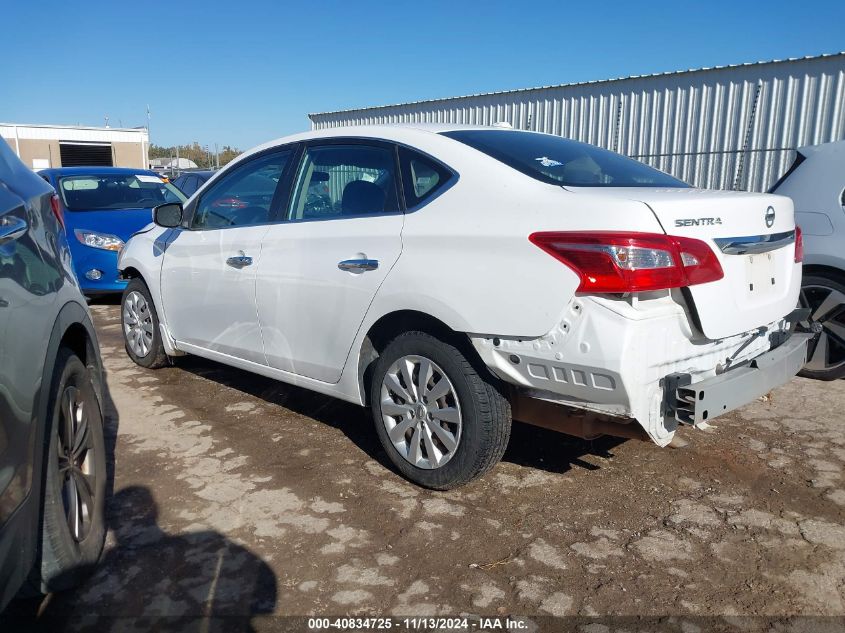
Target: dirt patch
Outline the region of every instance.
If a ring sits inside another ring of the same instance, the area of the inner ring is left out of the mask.
[[[47,614],[60,619],[77,614],[133,615],[225,613],[324,614],[371,614],[724,615],[845,615],[845,496],[842,473],[845,462],[845,382],[818,383],[798,378],[773,394],[717,421],[713,431],[682,431],[690,445],[677,450],[609,439],[586,442],[518,424],[503,462],[483,479],[451,493],[433,493],[412,486],[390,469],[364,409],[196,358],[181,359],[176,366],[153,372],[134,366],[122,351],[116,306],[94,306],[113,405],[109,413],[117,447],[108,554],[91,579],[78,591],[52,599]]]

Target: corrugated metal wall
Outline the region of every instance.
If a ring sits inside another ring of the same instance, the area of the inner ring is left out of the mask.
[[[598,145],[640,159],[699,187],[764,191],[788,168],[797,147],[845,139],[845,53],[824,56],[533,89],[310,115],[313,129],[366,124],[427,122],[488,125],[505,120],[516,128],[550,133]]]

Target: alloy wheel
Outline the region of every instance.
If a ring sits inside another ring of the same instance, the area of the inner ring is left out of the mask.
[[[98,474],[95,463],[93,436],[90,426],[90,415],[82,393],[76,386],[67,385],[61,395],[58,428],[58,463],[57,476],[67,522],[72,538],[78,543],[84,540],[88,534],[94,521],[95,511],[95,493]]]
[[[400,358],[392,364],[386,373],[381,386],[381,412],[384,425],[391,442],[406,461],[419,468],[426,469],[440,468],[454,456],[460,443],[462,427],[462,416],[456,390],[444,371],[430,359],[416,355],[408,355]]]
[[[128,345],[135,355],[142,358],[149,354],[152,347],[153,335],[153,329],[152,316],[147,301],[140,292],[134,291],[128,294],[124,301],[122,316],[124,335]]]
[[[810,371],[828,371],[835,370],[845,365],[845,294],[837,290],[821,285],[807,285],[802,290],[802,305],[811,309],[811,321],[815,322],[821,326],[821,331],[815,343],[808,353],[808,360],[804,368]]]

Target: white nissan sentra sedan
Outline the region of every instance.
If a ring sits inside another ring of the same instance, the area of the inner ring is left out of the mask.
[[[193,354],[370,407],[377,433],[391,461],[410,481],[439,490],[461,485],[489,470],[503,456],[513,418],[587,437],[608,434],[643,438],[665,447],[680,425],[698,427],[788,381],[803,365],[810,334],[797,332],[802,243],[789,198],[771,195],[698,190],[646,165],[600,148],[550,135],[497,128],[373,126],[314,131],[282,138],[247,152],[212,178],[183,205],[167,204],[155,209],[155,223],[133,237],[120,254],[119,270],[130,281],[122,300],[122,324],[128,355],[142,367],[162,367],[174,356]]]

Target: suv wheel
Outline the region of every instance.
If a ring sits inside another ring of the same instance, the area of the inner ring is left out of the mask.
[[[802,284],[802,306],[811,307],[811,319],[822,325],[822,330],[819,337],[809,351],[807,363],[799,375],[806,377],[823,380],[833,380],[845,376],[845,283],[841,278],[816,274],[805,275]]]
[[[148,288],[142,279],[134,278],[129,283],[123,293],[121,304],[121,327],[127,353],[134,362],[142,367],[154,369],[163,367],[169,364],[169,358],[166,353],[162,342],[159,322],[153,301]]]
[[[104,503],[107,477],[102,417],[91,372],[72,351],[61,349],[54,373],[46,469],[40,569],[35,570],[36,582],[43,593],[64,590],[76,585],[91,572],[102,552],[105,536]]]
[[[370,393],[371,407],[378,436],[391,461],[404,476],[421,486],[442,490],[460,486],[484,474],[500,460],[510,436],[511,414],[509,403],[493,378],[479,373],[458,348],[423,332],[407,332],[393,340],[376,361]]]

